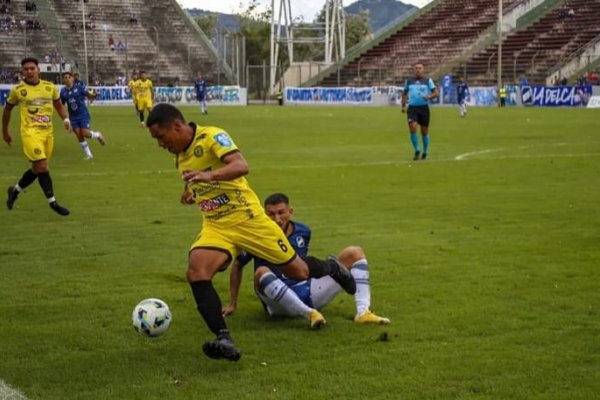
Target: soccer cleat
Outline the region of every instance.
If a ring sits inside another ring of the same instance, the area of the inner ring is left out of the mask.
[[[382,325],[389,324],[390,322],[389,318],[380,317],[376,315],[369,310],[368,310],[359,316],[359,315],[356,316],[354,320],[356,323],[363,324],[377,324]]]
[[[215,359],[226,359],[230,361],[237,361],[241,358],[241,354],[239,350],[235,347],[234,343],[228,335],[220,335],[215,340],[204,343],[202,348],[204,353],[209,357]]]
[[[140,125],[143,129],[145,126],[145,125],[144,121],[142,121],[141,120]]]
[[[420,153],[421,155],[420,151],[416,151],[414,154],[413,160],[419,160],[420,158]]]
[[[332,271],[334,271],[331,276],[346,292],[352,295],[356,293],[356,283],[353,276],[343,264],[334,256],[328,256],[327,261],[333,266]]]
[[[60,205],[55,201],[52,202],[48,205],[58,214],[62,216],[66,216],[70,214],[70,212],[67,208],[63,207]]]
[[[99,135],[97,139],[98,141],[101,145],[105,145],[105,139],[102,133],[100,132],[98,132],[98,136]]]
[[[427,153],[423,153],[421,156],[421,160],[425,160],[427,157]]]
[[[310,312],[309,316],[310,324],[311,329],[317,330],[326,325],[326,321],[322,314],[317,310],[313,308]]]
[[[14,203],[15,202],[20,192],[13,187],[11,185],[7,190],[8,195],[6,203],[8,209],[12,211]]]
[[[91,154],[87,154],[86,156],[85,154],[84,160],[91,160],[93,159],[93,155]]]

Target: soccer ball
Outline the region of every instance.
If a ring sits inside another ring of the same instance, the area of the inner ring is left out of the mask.
[[[162,300],[154,298],[150,298],[142,301],[136,305],[132,313],[132,323],[135,330],[140,333],[150,337],[154,337],[162,335],[169,327],[171,320],[171,314],[168,305]]]

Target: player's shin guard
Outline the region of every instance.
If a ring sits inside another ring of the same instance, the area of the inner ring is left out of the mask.
[[[222,305],[219,297],[211,281],[209,280],[204,280],[200,281],[195,281],[190,283],[191,288],[197,305],[198,310],[210,330],[217,336],[224,335],[228,335],[228,331],[222,312]]]
[[[312,309],[302,302],[295,292],[293,291],[272,272],[268,272],[261,276],[259,283],[259,289],[265,296],[284,307],[291,315],[298,316],[303,316],[308,318]]]
[[[417,133],[415,132],[410,132],[410,139],[413,146],[415,152],[419,152],[420,151]]]
[[[309,268],[309,277],[314,278],[319,278],[325,276],[332,275],[332,264],[327,262],[328,261],[318,259],[312,256],[308,256],[304,259]]]
[[[50,199],[54,197],[52,180],[49,172],[45,172],[41,173],[38,173],[38,181],[46,198]]]
[[[430,140],[429,134],[424,134],[426,135],[422,135],[423,147],[423,153],[424,155],[428,154],[428,151]]]
[[[31,169],[27,169],[21,178],[18,182],[18,186],[17,190],[21,191],[27,187],[37,179],[38,177]]]
[[[354,278],[357,288],[355,295],[356,311],[357,311],[356,315],[361,315],[369,309],[371,304],[370,284],[368,264],[367,260],[363,258],[355,262],[350,270],[350,272]]]

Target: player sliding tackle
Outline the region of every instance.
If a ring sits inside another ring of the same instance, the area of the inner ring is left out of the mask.
[[[342,288],[337,282],[328,276],[299,281],[286,276],[275,266],[266,261],[243,252],[232,264],[230,281],[231,303],[223,309],[224,316],[236,311],[239,289],[241,284],[243,267],[254,258],[254,284],[256,293],[269,316],[302,316],[309,320],[311,328],[317,329],[326,324],[325,317],[318,311],[328,304],[341,292]],[[376,315],[370,311],[371,297],[368,262],[363,249],[357,246],[348,246],[337,257],[350,271],[355,280],[357,289],[354,295],[356,310],[354,321],[361,324],[389,324],[391,320]],[[270,195],[265,201],[264,205],[267,215],[282,229],[299,256],[306,258],[311,237],[311,231],[308,226],[292,220],[293,210],[289,205],[289,198],[283,192]]]

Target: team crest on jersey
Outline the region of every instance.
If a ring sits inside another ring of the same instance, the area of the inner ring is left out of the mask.
[[[305,246],[305,242],[303,237],[299,236],[297,236],[295,241],[298,248],[304,248]]]
[[[232,141],[229,137],[226,132],[222,132],[214,136],[215,141],[219,143],[220,145],[224,147],[229,147],[233,145]]]
[[[48,86],[46,86],[45,89],[48,93],[49,92],[51,91],[51,88]]]
[[[194,156],[199,158],[202,157],[204,152],[202,146],[196,146],[193,151]]]
[[[26,95],[27,97],[27,90],[25,89],[21,89],[20,92],[21,96],[25,97]]]

